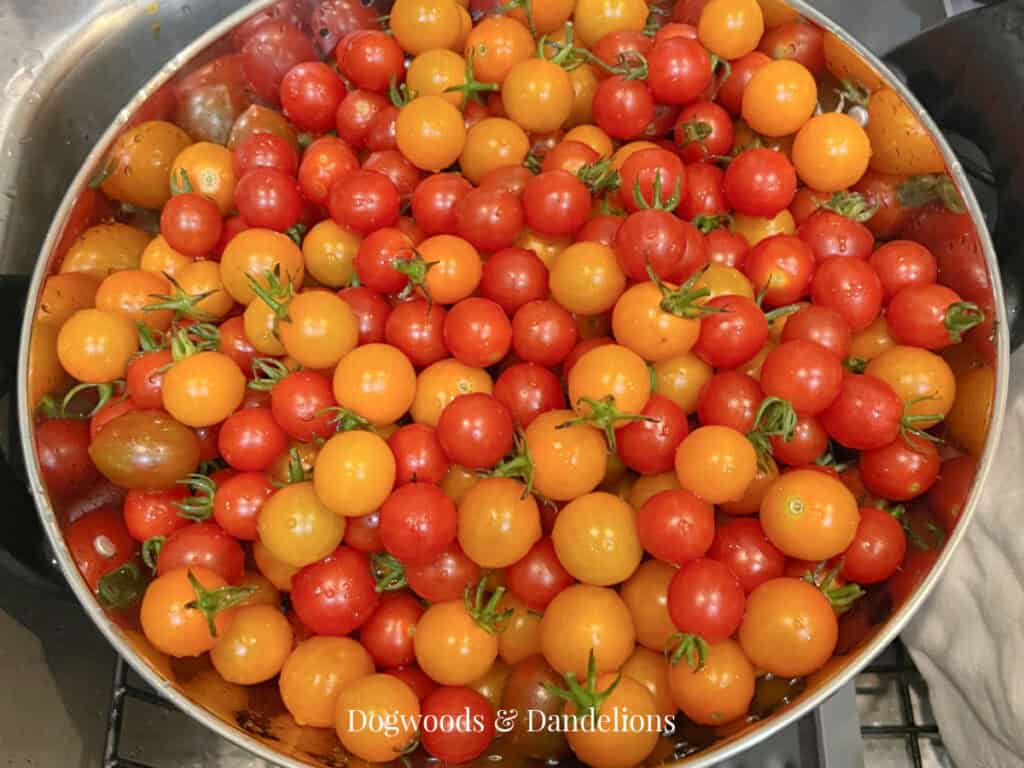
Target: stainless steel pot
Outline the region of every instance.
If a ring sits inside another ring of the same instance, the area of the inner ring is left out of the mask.
[[[347,761],[332,733],[297,726],[273,695],[276,686],[247,689],[225,683],[200,663],[171,661],[151,647],[138,632],[122,628],[104,611],[80,575],[64,543],[60,521],[42,483],[32,444],[32,413],[23,405],[29,401],[28,362],[34,315],[44,280],[56,266],[58,244],[75,206],[123,127],[131,121],[164,84],[190,70],[247,18],[272,4],[272,0],[258,0],[216,25],[176,55],[123,109],[113,124],[102,134],[67,192],[50,229],[31,280],[21,333],[17,389],[17,418],[21,431],[30,490],[57,562],[80,603],[114,647],[156,691],[219,734],[271,762],[292,768],[341,765]],[[981,459],[975,486],[959,524],[936,563],[912,596],[889,615],[866,616],[863,636],[805,683],[806,687],[758,720],[717,734],[718,739],[682,762],[691,768],[707,766],[740,753],[819,705],[892,641],[913,613],[921,606],[959,544],[973,515],[984,479],[995,456],[995,437],[1000,433],[1006,404],[1010,327],[1003,301],[992,301],[996,316],[995,398],[989,430],[991,437]],[[963,194],[986,265],[994,296],[1002,298],[999,264],[980,208],[961,164],[940,131],[903,82],[842,29],[801,0],[790,0],[790,4],[806,17],[837,35],[905,99],[941,147],[949,173]],[[678,763],[669,748],[661,753],[666,762]]]

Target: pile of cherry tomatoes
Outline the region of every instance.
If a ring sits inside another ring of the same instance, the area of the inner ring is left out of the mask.
[[[388,18],[347,0],[305,5],[286,0],[234,30],[226,53],[160,89],[122,134],[72,214],[38,309],[32,344],[30,386],[41,470],[84,580],[118,619],[172,658],[204,655],[228,683],[275,685],[297,724],[336,729],[342,748],[365,761],[392,761],[415,746],[455,764],[496,752],[617,768],[672,756],[676,741],[653,730],[531,729],[526,713],[659,715],[724,734],[748,721],[758,682],[810,677],[914,589],[958,519],[983,446],[993,394],[992,295],[979,245],[937,149],[905,104],[837,38],[770,0],[681,0],[668,7],[637,0],[395,1]],[[495,734],[498,709],[521,712],[512,731]],[[357,727],[401,715],[395,728]]]

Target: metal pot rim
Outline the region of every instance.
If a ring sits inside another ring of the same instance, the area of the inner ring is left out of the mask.
[[[846,684],[895,638],[928,597],[964,537],[978,505],[981,490],[994,460],[1005,415],[1009,376],[1009,333],[996,255],[977,200],[962,167],[940,130],[906,86],[873,54],[836,23],[803,0],[786,0],[797,12],[831,32],[874,68],[888,86],[897,92],[911,108],[940,148],[949,172],[961,192],[981,243],[995,299],[996,335],[995,395],[986,448],[979,462],[976,478],[959,523],[925,580],[877,634],[846,661],[843,669],[796,703],[738,737],[670,765],[704,768],[738,755],[806,715]],[[183,711],[229,741],[263,759],[286,768],[309,768],[309,764],[284,755],[198,705],[143,659],[101,607],[74,564],[44,486],[34,447],[32,414],[27,408],[19,408],[18,419],[29,486],[44,528],[63,573],[81,605],[112,646],[151,687]],[[97,142],[70,185],[50,227],[32,275],[22,327],[18,367],[17,395],[21,403],[28,402],[28,361],[33,322],[43,282],[50,273],[50,258],[73,206],[123,128],[139,107],[156,91],[207,48],[257,12],[273,4],[276,0],[255,0],[212,27],[170,60],[125,106]]]

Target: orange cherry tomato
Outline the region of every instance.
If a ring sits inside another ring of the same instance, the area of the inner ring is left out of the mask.
[[[335,398],[340,406],[353,411],[373,424],[379,426],[395,422],[405,414],[412,405],[415,396],[417,383],[415,371],[407,357],[395,347],[385,344],[368,344],[356,348],[342,358],[334,372],[333,387]]]
[[[557,410],[546,412],[535,418],[526,429],[525,438],[533,464],[533,488],[544,497],[557,501],[568,501],[594,490],[603,480],[607,465],[607,445],[600,431],[586,424],[581,424],[565,428],[559,427],[577,417],[573,411]]]
[[[254,560],[260,573],[270,581],[277,589],[287,592],[291,590],[291,578],[299,569],[277,560],[259,540],[252,542]]]
[[[360,517],[376,510],[390,494],[394,485],[396,470],[394,456],[384,439],[374,433],[363,431],[337,433],[323,445],[316,458],[313,479],[316,492],[323,504],[336,514],[346,517]]]
[[[654,558],[643,562],[620,589],[620,593],[631,614],[637,637],[637,642],[649,649],[662,653],[670,636],[677,631],[668,612],[667,603],[668,586],[677,569],[672,565]]]
[[[349,284],[354,273],[354,262],[361,240],[359,235],[341,227],[332,220],[326,219],[313,227],[303,239],[302,248],[306,271],[321,284],[333,288],[342,288]]]
[[[347,302],[334,293],[320,290],[300,292],[288,304],[288,317],[278,325],[279,336],[286,352],[304,367],[318,370],[331,368],[356,347],[358,340],[358,321]]]
[[[854,334],[851,342],[850,357],[869,362],[896,345],[889,332],[887,322],[884,316],[880,316],[865,329]]]
[[[737,59],[755,50],[763,34],[765,25],[763,13],[756,0],[711,0],[704,8],[699,20],[698,29],[698,39],[710,51],[721,58],[732,60]]]
[[[514,65],[507,73],[501,88],[501,97],[504,108],[509,117],[525,130],[534,133],[547,133],[557,130],[565,123],[572,111],[574,100],[573,85],[568,73],[561,67],[545,59],[528,58]],[[627,0],[634,3],[639,0]]]
[[[60,274],[50,275],[44,282],[40,297],[36,318],[37,323],[52,326],[58,330],[77,310],[95,307],[97,293],[100,282],[94,275],[78,272],[69,272]]]
[[[687,414],[695,413],[700,392],[705,383],[713,376],[714,372],[710,365],[694,354],[689,353],[654,363],[654,371],[656,379],[655,391],[673,401]]]
[[[123,378],[129,361],[139,347],[139,338],[134,324],[126,315],[97,309],[81,309],[70,317],[60,329],[57,339],[57,354],[63,369],[80,382],[91,383],[104,383]]]
[[[710,646],[700,668],[694,670],[683,660],[672,666],[670,673],[670,685],[674,703],[689,718],[700,725],[717,726],[732,722],[747,714],[755,691],[755,675],[753,667],[739,645],[731,639]]]
[[[641,476],[637,478],[629,492],[628,499],[631,506],[635,509],[641,508],[650,498],[664,490],[676,490],[680,489],[679,480],[674,470],[656,475]]]
[[[745,435],[730,428],[722,426],[706,426],[698,429],[688,435],[677,449],[675,460],[676,472],[681,486],[712,504],[717,504],[741,499],[756,476],[757,460],[755,449]]]
[[[466,42],[465,57],[472,60],[475,77],[481,82],[501,84],[510,69],[516,64],[534,55],[535,47],[533,36],[527,28],[517,20],[508,16],[490,16],[483,19],[472,29]]]
[[[483,478],[464,494],[458,505],[458,542],[468,557],[483,568],[501,568],[510,565],[525,556],[542,535],[540,512],[536,501],[520,482],[509,478]]]
[[[193,259],[171,248],[162,235],[158,235],[147,243],[139,259],[138,267],[143,270],[160,273],[176,278],[189,264],[193,263]]]
[[[401,109],[396,124],[396,143],[403,155],[418,168],[436,173],[454,163],[462,152],[466,139],[466,131],[462,114],[449,101],[439,96],[424,96],[414,100]]]
[[[493,382],[485,370],[464,365],[456,360],[449,358],[430,365],[418,375],[415,395],[410,410],[413,419],[418,423],[436,427],[441,413],[448,404],[458,396],[476,392],[491,394],[493,390]]]
[[[964,372],[957,380],[957,393],[955,401],[946,418],[947,427],[954,440],[970,455],[980,456],[984,449],[989,431],[995,393],[995,370],[990,366],[981,366]]]
[[[499,167],[521,165],[530,148],[530,141],[523,129],[514,122],[505,118],[492,117],[484,119],[472,126],[467,133],[466,142],[459,160],[460,169],[465,177],[476,185],[489,172]]]
[[[341,543],[346,527],[345,518],[338,516],[324,505],[318,497],[311,482],[301,482],[288,485],[275,491],[264,503],[260,511],[258,522],[259,539],[275,559],[287,565],[300,568],[325,558]]]
[[[431,49],[451,49],[455,47],[461,31],[461,17],[458,4],[451,0],[398,0],[391,6],[390,17],[390,26],[396,40],[406,52],[415,55]]]
[[[618,594],[612,589],[584,584],[577,584],[562,591],[549,603],[541,620],[541,647],[544,657],[553,668],[563,674],[571,672],[580,680],[585,680],[589,658],[593,651],[598,673],[619,670],[635,649],[635,633],[629,609]]]
[[[743,119],[754,131],[769,137],[780,137],[795,133],[805,124],[815,111],[818,97],[817,86],[813,76],[808,69],[796,61],[784,59],[771,62],[756,70],[743,93],[742,110]]]
[[[284,706],[299,725],[326,728],[334,726],[337,700],[341,692],[359,679],[374,674],[372,657],[358,641],[347,637],[314,636],[298,644],[285,661],[279,679],[279,688]]]
[[[433,301],[442,304],[453,304],[471,295],[479,284],[482,273],[482,262],[479,254],[473,246],[463,238],[450,235],[438,235],[422,241],[417,247],[418,252],[427,263],[436,262],[427,272],[425,288]]]
[[[801,180],[810,187],[821,192],[837,192],[845,190],[859,181],[866,171],[872,154],[871,142],[861,125],[846,114],[832,112],[813,117],[801,128],[794,142],[792,152],[794,165]]]
[[[634,511],[627,503],[616,496],[606,493],[590,493],[574,499],[561,510],[556,518],[552,538],[558,558],[569,573],[581,582],[598,586],[607,586],[620,583],[630,577],[640,564],[643,554],[636,528]]]
[[[218,262],[202,260],[189,263],[182,268],[176,279],[183,293],[191,297],[206,296],[194,302],[194,310],[216,320],[222,319],[235,307],[235,301],[224,288]]]
[[[868,124],[866,129],[873,152],[871,159],[871,169],[882,173],[912,176],[945,172],[945,162],[938,147],[927,130],[899,95],[891,89],[884,88],[873,93],[868,102]]]
[[[395,676],[386,674],[371,674],[352,681],[342,688],[337,698],[335,725],[338,737],[343,747],[357,758],[373,763],[386,763],[403,754],[416,737],[420,711],[419,700],[411,688]],[[370,722],[388,724],[393,727],[369,727]]]
[[[880,75],[866,62],[862,56],[852,49],[836,35],[832,31],[826,30],[823,43],[826,65],[831,74],[840,82],[849,81],[864,87],[871,92],[876,91],[883,87],[884,82]]]
[[[236,184],[236,179],[233,153],[224,146],[210,142],[197,142],[184,149],[176,156],[172,165],[170,178],[181,185],[183,171],[194,192],[208,198],[217,204],[223,216],[230,214],[234,207],[234,191]]]
[[[580,124],[566,132],[563,141],[576,141],[591,147],[603,159],[611,157],[614,150],[613,142],[605,132],[597,126],[589,124]]]
[[[650,397],[650,376],[646,364],[642,358],[630,349],[619,345],[608,344],[595,347],[581,357],[572,368],[568,377],[569,399],[575,410],[583,416],[594,413],[600,416],[600,409],[596,406],[608,398],[612,398],[612,404],[619,412],[636,414],[642,410]]]
[[[768,488],[761,503],[760,518],[767,536],[785,555],[800,559],[814,561],[826,560],[845,551],[853,540],[860,520],[857,500],[841,481],[822,472],[811,470],[794,470],[780,477]]]
[[[626,290],[615,305],[612,316],[613,331],[617,341],[648,361],[655,362],[680,356],[688,353],[696,342],[700,332],[700,320],[695,318],[684,318],[665,312],[660,305],[663,296],[659,287],[651,281],[637,284]]]
[[[834,610],[828,600],[818,588],[801,579],[783,577],[763,583],[747,597],[744,616],[738,632],[738,639],[743,651],[756,668],[783,678],[806,676],[820,669],[834,653],[838,637],[838,624]]]
[[[160,331],[166,330],[170,324],[174,313],[169,309],[147,310],[151,305],[159,303],[170,293],[171,286],[168,280],[161,275],[141,270],[122,270],[108,275],[99,286],[95,295],[96,309],[121,315],[134,323],[142,323],[153,330]]]
[[[173,161],[192,141],[188,135],[176,125],[163,121],[147,121],[131,127],[119,136],[107,160],[107,167],[110,172],[102,183],[101,188],[110,199],[153,210],[159,210],[171,196],[170,177]]]
[[[288,236],[266,229],[252,228],[239,233],[226,246],[220,262],[221,277],[224,287],[234,300],[247,307],[256,296],[248,280],[253,279],[264,288],[268,288],[267,276],[278,272],[278,279],[283,283],[291,282],[295,286],[301,286],[304,274],[304,261],[302,252]]]
[[[619,265],[615,252],[607,246],[594,242],[578,242],[568,247],[558,255],[552,268],[549,280],[552,296],[569,311],[584,315],[595,315],[611,310],[626,288],[626,277]]]
[[[60,273],[84,273],[100,280],[115,271],[138,268],[143,253],[150,241],[150,236],[145,232],[135,227],[119,223],[96,225],[87,229],[72,242],[61,263]]]
[[[577,0],[573,16],[576,32],[584,46],[590,48],[606,35],[617,31],[642,31],[646,23],[649,10],[646,3],[641,0]]]
[[[164,375],[162,390],[164,408],[180,423],[193,427],[208,427],[223,421],[241,405],[246,393],[246,378],[236,363],[228,356],[219,352],[206,351],[189,356],[173,364]]]
[[[785,234],[790,235],[796,233],[796,225],[792,215],[788,209],[784,209],[775,216],[770,218],[748,216],[741,214],[733,214],[730,229],[745,238],[752,248],[762,240],[777,234]]]
[[[292,649],[293,631],[290,623],[277,606],[257,605],[246,605],[238,609],[230,626],[219,639],[210,652],[210,660],[221,677],[228,682],[243,685],[254,685],[272,679],[280,672]]]
[[[956,380],[948,364],[940,357],[929,351],[917,347],[893,346],[869,362],[866,373],[887,382],[905,404],[905,415],[934,417],[914,423],[918,429],[928,429],[943,419],[953,406],[957,391]]]

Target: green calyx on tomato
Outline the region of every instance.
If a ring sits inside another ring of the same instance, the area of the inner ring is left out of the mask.
[[[339,406],[332,406],[316,412],[317,417],[327,414],[331,415],[329,422],[334,425],[336,433],[360,430],[375,431],[371,423],[357,412],[353,410]]]
[[[285,233],[296,245],[301,246],[303,238],[308,230],[308,226],[300,222],[285,230]]]
[[[290,280],[281,281],[280,265],[275,265],[274,270],[263,273],[267,286],[263,285],[250,274],[246,274],[246,279],[253,293],[270,308],[274,315],[273,333],[277,336],[279,322],[290,320],[289,307],[291,299],[294,295],[294,288]]]
[[[723,229],[728,227],[732,221],[732,217],[728,214],[722,214],[710,215],[702,214],[695,217],[691,223],[700,231],[704,234],[706,234],[717,229]]]
[[[650,202],[645,199],[638,178],[634,183],[632,193],[637,206],[641,210],[663,210],[667,212],[673,212],[679,204],[681,199],[681,178],[677,177],[672,194],[667,200],[662,198],[661,174],[657,173],[654,177],[652,189],[652,198]]]
[[[248,384],[248,388],[259,391],[269,391],[278,383],[292,372],[283,362],[275,358],[255,358],[252,362],[253,378]]]
[[[885,511],[900,523],[909,543],[918,550],[926,551],[936,549],[941,549],[945,542],[945,534],[942,529],[933,522],[929,522],[924,526],[927,533],[933,541],[929,542],[917,531],[906,513],[906,508],[902,505],[889,506],[884,500],[878,500],[873,504],[877,508]]]
[[[683,284],[679,288],[673,289],[660,278],[649,263],[647,269],[647,274],[663,294],[659,307],[663,312],[687,319],[696,319],[703,315],[725,311],[719,308],[708,307],[697,303],[700,299],[710,296],[710,289],[706,287],[694,288],[697,282],[707,270],[707,266],[702,267]]]
[[[587,675],[585,684],[580,683],[572,671],[565,674],[566,689],[550,684],[544,686],[549,693],[575,705],[576,709],[576,715],[582,717],[592,717],[596,715],[604,701],[614,692],[622,678],[621,672],[604,691],[598,691],[596,682],[597,678],[596,658],[592,648],[588,658]]]
[[[140,351],[147,352],[158,351],[167,347],[167,341],[163,333],[150,328],[140,321],[136,321],[136,327],[140,344]]]
[[[484,475],[492,477],[512,478],[521,480],[524,485],[524,490],[521,498],[525,499],[532,491],[535,468],[527,443],[522,433],[517,431],[514,437],[514,448],[512,456],[500,463]]]
[[[171,284],[175,292],[171,295],[153,295],[152,298],[156,299],[157,303],[147,305],[143,310],[148,312],[159,311],[173,311],[175,320],[188,318],[200,321],[210,321],[215,319],[212,315],[198,308],[198,304],[214,294],[217,290],[206,291],[198,294],[188,294],[175,279],[172,275],[165,273],[165,277]]]
[[[204,351],[217,351],[220,347],[220,334],[217,326],[207,323],[196,323],[180,330],[170,338],[170,347],[173,361],[176,362]]]
[[[299,450],[295,447],[289,448],[289,460],[287,468],[287,478],[285,482],[273,481],[270,483],[276,487],[282,487],[308,481],[312,478],[312,472],[307,470]]]
[[[900,434],[909,447],[916,450],[911,437],[939,444],[945,443],[942,438],[914,426],[919,423],[933,424],[938,421],[942,421],[944,417],[942,413],[924,414],[911,414],[909,410],[919,403],[939,399],[933,394],[912,399],[905,404],[904,413],[900,420]]]
[[[616,191],[621,185],[621,176],[613,167],[609,158],[604,158],[582,166],[576,171],[576,176],[588,189],[592,195],[596,196],[604,192]]]
[[[761,404],[756,414],[753,427],[747,437],[754,447],[758,457],[758,465],[762,472],[767,472],[769,468],[768,462],[772,455],[770,437],[778,437],[788,443],[793,438],[798,421],[798,417],[790,402],[778,397],[767,397]]]
[[[869,90],[857,81],[853,79],[843,79],[840,84],[841,88],[834,90],[839,97],[839,101],[835,111],[840,112],[845,111],[846,103],[848,102],[854,105],[866,108],[871,94]]]
[[[527,26],[532,36],[536,36],[537,31],[534,19],[532,0],[510,0],[510,2],[501,5],[492,12],[498,15],[502,15],[521,8],[527,20]]]
[[[215,620],[216,614],[221,611],[243,603],[256,591],[256,587],[237,587],[227,586],[209,590],[204,587],[189,569],[187,575],[189,581],[195,592],[196,599],[186,604],[186,608],[200,611],[206,619],[211,637],[218,637]]]
[[[422,255],[414,247],[412,250],[413,256],[409,258],[394,258],[391,265],[395,270],[408,278],[408,283],[397,296],[401,301],[412,295],[413,291],[419,288],[425,296],[428,305],[432,303],[431,297],[426,285],[427,274],[431,268],[437,265],[439,261],[426,261]]]
[[[186,486],[189,490],[191,495],[173,504],[178,508],[180,516],[196,522],[209,520],[213,513],[213,502],[217,487],[216,483],[209,477],[203,474],[193,473],[178,481],[178,484]]]
[[[675,632],[665,642],[664,655],[672,666],[678,665],[681,661],[685,660],[687,666],[694,672],[700,671],[704,666],[709,650],[709,645],[706,640],[699,636],[689,633]]]
[[[867,593],[857,584],[852,582],[840,585],[837,580],[844,564],[841,560],[836,566],[827,571],[827,562],[819,563],[813,572],[809,571],[804,574],[803,579],[820,590],[838,614],[842,614],[851,608],[854,602]]]
[[[126,398],[125,383],[122,379],[98,384],[81,383],[71,388],[59,404],[53,399],[48,397],[43,399],[39,406],[40,411],[48,418],[78,418],[89,419],[110,402],[116,393],[119,401]],[[75,400],[79,395],[95,390],[96,395],[96,404],[86,412],[80,412],[72,408]]]
[[[949,333],[950,341],[954,344],[960,343],[963,339],[963,334],[972,328],[984,322],[985,314],[983,310],[979,308],[977,304],[970,302],[956,302],[948,307],[944,320],[944,324]]]
[[[408,584],[405,570],[401,562],[392,555],[386,552],[378,552],[370,556],[370,569],[375,581],[375,591],[379,593],[404,589]]]
[[[468,583],[464,592],[464,602],[465,610],[482,629],[491,634],[500,634],[505,628],[507,622],[515,612],[512,608],[500,611],[498,607],[505,592],[505,587],[498,587],[489,596],[487,592],[488,584],[488,579],[485,575],[478,583],[475,588]]]
[[[599,400],[587,397],[582,397],[577,401],[576,406],[586,405],[590,412],[586,414],[559,424],[556,429],[560,430],[583,424],[593,425],[604,432],[611,452],[617,452],[616,429],[621,426],[620,422],[645,421],[651,422],[658,420],[653,417],[632,413],[623,412],[617,408],[614,396],[609,395]]]
[[[170,187],[172,195],[186,194],[193,193],[194,189],[186,169],[180,169],[178,175],[172,175],[170,182]]]
[[[827,210],[857,222],[863,223],[871,219],[878,210],[877,206],[870,205],[860,193],[850,192],[836,192],[829,201],[822,205],[822,209]]]
[[[141,552],[141,556],[144,563],[154,574],[156,573],[158,557],[167,538],[163,536],[153,536],[142,543]]]
[[[105,608],[112,610],[123,610],[129,608],[139,600],[145,591],[147,580],[137,565],[133,562],[128,562],[107,573],[99,579],[96,592],[98,599]]]
[[[867,370],[868,361],[862,358],[850,357],[843,361],[844,367],[851,372],[857,374],[862,374]]]
[[[445,93],[462,92],[462,110],[466,108],[471,100],[484,105],[485,100],[482,94],[499,91],[499,85],[495,83],[487,83],[479,81],[475,78],[473,59],[473,53],[471,49],[465,59],[464,83],[451,86],[445,89]]]
[[[389,90],[389,99],[394,106],[400,109],[405,106],[416,98],[418,94],[413,90],[409,89],[406,83],[398,84],[394,75],[390,77]]]
[[[897,186],[897,195],[901,208],[918,208],[934,202],[940,202],[950,213],[963,214],[967,210],[962,198],[951,178],[945,173],[910,177]]]

